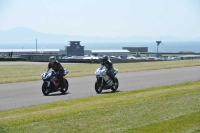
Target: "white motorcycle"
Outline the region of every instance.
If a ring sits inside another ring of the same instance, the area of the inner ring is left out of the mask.
[[[108,69],[106,67],[104,70],[102,65],[101,67],[96,70],[95,73],[97,79],[95,83],[95,90],[97,93],[101,93],[103,89],[104,90],[110,89],[115,92],[118,88],[119,84],[118,80],[115,76],[114,79],[114,81],[112,81],[110,77],[107,74]],[[114,67],[114,76],[118,73],[118,69],[115,69]]]

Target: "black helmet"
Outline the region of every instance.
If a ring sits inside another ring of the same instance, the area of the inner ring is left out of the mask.
[[[105,54],[102,58],[102,62],[107,62],[108,60],[108,56],[106,55]]]
[[[49,63],[54,64],[56,61],[56,57],[55,56],[51,56],[49,59]]]

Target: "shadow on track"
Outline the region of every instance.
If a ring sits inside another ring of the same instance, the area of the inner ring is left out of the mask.
[[[57,93],[46,95],[49,96],[60,96],[70,94],[72,93],[67,92],[65,93]],[[43,94],[43,96],[44,96],[44,95]]]
[[[113,92],[115,91],[110,91],[98,93],[101,94],[109,94],[123,92],[118,90],[117,91]]]

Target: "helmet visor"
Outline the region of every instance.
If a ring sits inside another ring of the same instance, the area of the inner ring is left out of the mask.
[[[106,59],[101,60],[104,62],[105,62],[108,60]]]
[[[51,59],[50,62],[52,64],[56,63],[55,62],[55,59]]]

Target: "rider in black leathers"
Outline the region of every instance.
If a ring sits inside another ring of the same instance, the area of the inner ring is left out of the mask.
[[[60,82],[64,81],[63,80],[64,70],[61,64],[57,61],[55,56],[51,56],[49,59],[48,69],[47,67],[46,72],[47,72],[52,68],[56,73],[56,77],[59,81]],[[57,82],[54,80],[51,81],[54,83],[56,89],[58,87],[59,83],[55,83]]]
[[[108,56],[106,55],[105,54],[102,58],[102,62],[101,65],[106,67],[108,70],[107,74],[109,75],[113,82],[114,82],[114,74],[113,63],[110,61]]]

